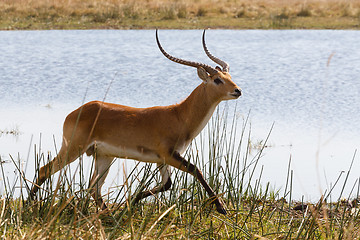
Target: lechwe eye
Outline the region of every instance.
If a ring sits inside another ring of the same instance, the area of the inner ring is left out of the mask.
[[[223,81],[219,78],[217,78],[214,80],[215,84],[220,85],[218,84],[223,84]]]

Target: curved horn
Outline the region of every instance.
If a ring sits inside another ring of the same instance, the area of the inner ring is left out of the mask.
[[[213,61],[218,64],[222,67],[224,72],[229,72],[229,67],[228,63],[227,63],[212,55],[209,51],[205,43],[205,28],[203,32],[202,42],[204,50],[208,57]]]
[[[158,46],[160,50],[163,54],[166,57],[170,60],[175,62],[178,63],[189,66],[198,68],[201,67],[205,69],[210,75],[213,75],[219,72],[214,68],[206,64],[204,64],[202,63],[189,61],[174,57],[167,53],[162,47],[159,40],[158,35],[158,31],[156,28],[156,39]]]

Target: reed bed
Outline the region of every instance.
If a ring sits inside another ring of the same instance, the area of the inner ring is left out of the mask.
[[[42,186],[35,201],[27,201],[27,195],[32,184],[32,178],[26,175],[19,160],[12,158],[12,164],[18,169],[14,176],[5,175],[5,163],[1,163],[2,181],[5,190],[1,193],[0,208],[0,237],[4,239],[225,239],[354,239],[360,236],[358,199],[360,186],[359,182],[354,183],[352,191],[345,201],[342,194],[333,197],[332,190],[336,185],[343,185],[343,190],[348,183],[347,177],[353,165],[350,166],[345,179],[340,175],[332,188],[328,190],[318,202],[312,203],[301,202],[292,200],[292,185],[293,173],[289,159],[285,188],[277,190],[270,187],[270,183],[264,183],[261,178],[265,167],[259,164],[271,132],[258,145],[251,142],[251,125],[248,118],[240,118],[235,114],[229,117],[227,111],[218,111],[200,136],[194,140],[185,155],[202,170],[208,182],[218,195],[222,197],[228,207],[228,215],[224,216],[216,212],[203,188],[191,175],[175,170],[172,177],[173,186],[169,191],[143,200],[134,206],[131,196],[154,185],[158,180],[158,171],[152,164],[138,164],[128,172],[122,168],[124,182],[104,193],[110,210],[102,213],[90,198],[87,186],[89,181],[86,172],[93,170],[85,167],[84,159],[80,158],[77,164],[72,165],[57,178],[51,178]],[[36,170],[52,157],[42,152],[35,146],[36,151],[34,158]]]
[[[0,5],[0,29],[75,29],[108,28],[124,29],[135,28],[173,28],[182,29],[211,27],[216,28],[298,28],[344,28],[358,29],[360,25],[360,2],[356,0],[310,0],[306,1],[300,0],[257,0],[253,1],[245,0],[180,0],[174,1],[164,0],[32,0],[1,0]]]

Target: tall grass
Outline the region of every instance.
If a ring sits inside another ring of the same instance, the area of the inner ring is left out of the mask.
[[[6,164],[1,163],[1,170],[4,189],[0,202],[0,237],[7,239],[67,239],[71,238],[94,239],[290,239],[352,239],[359,236],[359,212],[357,206],[357,197],[351,202],[342,200],[342,193],[334,198],[331,187],[317,203],[296,202],[292,198],[293,171],[290,158],[288,163],[287,178],[284,189],[275,190],[262,181],[262,174],[266,167],[260,166],[259,161],[267,144],[271,129],[260,145],[253,149],[251,140],[252,130],[248,117],[240,118],[235,114],[228,116],[228,111],[218,111],[209,123],[207,128],[192,143],[184,156],[199,167],[210,185],[218,195],[222,197],[228,207],[228,215],[224,216],[217,213],[201,185],[191,175],[174,170],[172,177],[173,187],[168,191],[145,199],[134,205],[131,197],[159,182],[158,171],[152,164],[138,164],[128,172],[126,168],[120,169],[124,178],[123,183],[104,192],[110,210],[104,213],[99,210],[90,197],[88,188],[89,178],[87,173],[93,171],[91,166],[87,168],[81,156],[77,165],[72,165],[57,178],[53,177],[43,184],[34,202],[26,201],[33,180],[27,176],[21,164],[16,158],[12,158],[12,164],[18,169],[12,183],[13,176],[6,176],[4,169]],[[39,147],[35,147],[36,151],[34,158],[36,169],[51,159],[50,155],[39,151]],[[352,195],[359,196],[360,180],[353,184]],[[343,177],[340,175],[334,185],[340,185]],[[349,183],[346,176],[342,188]],[[347,175],[352,170],[350,165]]]

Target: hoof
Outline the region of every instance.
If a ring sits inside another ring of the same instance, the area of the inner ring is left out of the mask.
[[[34,200],[29,197],[30,198],[27,198],[25,202],[25,206],[31,206],[34,201]]]
[[[222,214],[225,215],[227,214],[227,212],[224,206],[225,206],[225,205],[221,198],[217,198],[213,203],[215,204],[216,208],[217,211]]]
[[[220,206],[216,208],[217,211],[222,214],[225,215],[227,214],[227,212],[223,206]]]
[[[25,204],[28,206],[32,204],[32,203],[36,201],[36,194],[31,192],[30,192],[27,199],[26,198]]]

